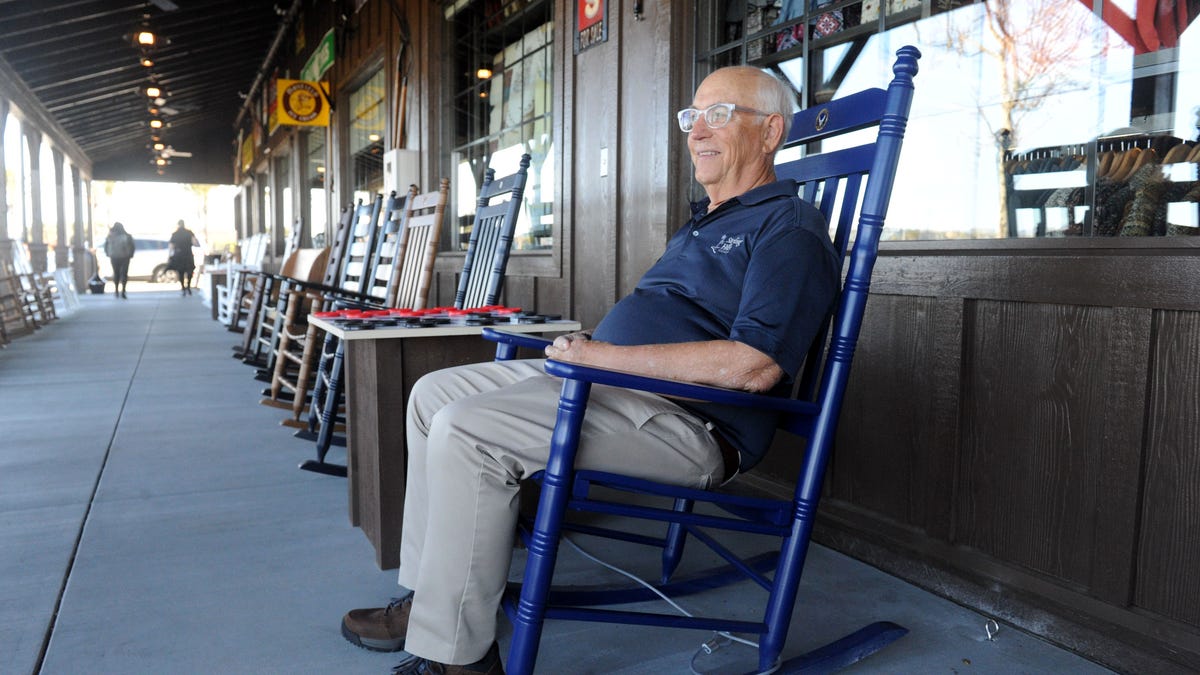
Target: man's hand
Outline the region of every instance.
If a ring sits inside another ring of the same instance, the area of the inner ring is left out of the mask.
[[[587,343],[591,342],[591,331],[580,331],[556,337],[553,343],[545,347],[545,354],[548,358],[571,363],[587,363],[583,355],[587,347]]]

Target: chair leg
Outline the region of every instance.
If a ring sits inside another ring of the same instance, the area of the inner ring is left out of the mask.
[[[318,461],[323,462],[331,446],[332,438],[335,429],[339,404],[343,396],[344,390],[343,376],[344,372],[344,345],[343,341],[338,341],[335,353],[330,366],[330,371],[320,416],[320,426],[318,431],[317,448]]]
[[[298,423],[302,416],[305,400],[304,392],[309,390],[309,380],[312,375],[312,365],[314,360],[314,353],[319,337],[319,330],[314,324],[309,324],[306,331],[304,346],[299,369],[296,379],[296,384],[292,404],[293,421]]]
[[[315,434],[319,426],[324,399],[327,395],[330,370],[336,350],[336,337],[327,333],[323,341],[317,369],[316,377],[310,403],[309,424],[309,432]]]
[[[682,559],[686,542],[687,530],[681,523],[671,523],[668,527],[662,554],[662,574],[660,583],[664,584],[668,583]],[[682,499],[675,499],[673,510],[682,513],[690,512],[694,505],[694,500]]]
[[[565,379],[560,399],[556,427],[552,437],[550,459],[545,470],[534,527],[527,545],[528,553],[519,602],[511,615],[514,631],[505,670],[512,675],[527,675],[533,672],[545,615],[565,512],[572,485],[574,465],[586,403],[590,390],[590,383]]]
[[[269,397],[270,401],[279,401],[286,374],[286,370],[287,358],[281,357],[277,354],[275,359]],[[285,334],[281,337],[278,350],[287,350],[290,346],[290,336]]]
[[[265,278],[261,275],[256,279],[252,294],[250,306],[246,313],[245,323],[242,330],[243,338],[239,349],[235,350],[235,357],[245,360],[250,353],[257,333],[257,324],[265,290]],[[238,313],[242,311],[241,304],[243,299],[239,297],[238,302],[239,306]],[[237,323],[236,317],[233,324]]]
[[[319,421],[316,444],[317,459],[306,461],[300,465],[300,469],[337,476],[348,476],[348,466],[325,463],[325,458],[332,443],[339,403],[343,388],[342,379],[344,359],[344,341],[338,340],[332,335],[327,334],[324,350],[330,349],[330,342],[335,342],[334,354],[329,366],[328,374],[319,411]],[[318,402],[314,392],[313,408],[317,408]]]
[[[302,428],[293,434],[295,437],[310,441],[316,441],[318,437],[318,431],[325,393],[327,389],[326,383],[333,356],[330,350],[334,340],[333,336],[326,334],[323,340],[317,359],[312,390],[308,397],[307,403],[309,411]]]

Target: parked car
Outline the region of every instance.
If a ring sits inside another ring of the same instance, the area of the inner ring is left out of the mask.
[[[130,279],[143,279],[160,283],[177,282],[178,278],[174,270],[167,270],[169,241],[164,239],[143,238],[135,236],[135,253],[131,259],[128,274]],[[111,279],[113,274],[111,262],[105,252],[102,243],[96,248],[97,263],[100,275],[107,279]],[[193,256],[197,263],[198,270],[204,258],[202,247],[193,247]]]

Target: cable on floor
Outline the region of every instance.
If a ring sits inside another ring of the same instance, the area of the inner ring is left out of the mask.
[[[599,565],[624,576],[649,590],[684,616],[691,617],[695,616],[648,582],[634,574],[615,565],[607,562],[586,551],[570,537],[565,535],[561,538],[572,548],[585,558]],[[692,675],[705,675],[696,670],[695,664],[696,660],[701,654],[710,655],[723,647],[733,643],[739,643],[757,649],[758,643],[737,636],[725,631],[716,631],[711,639],[701,644],[693,654],[688,665]],[[777,671],[781,663],[777,660],[770,669],[755,673],[755,675],[769,675]]]

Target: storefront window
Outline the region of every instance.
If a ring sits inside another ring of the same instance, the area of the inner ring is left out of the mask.
[[[701,13],[700,74],[730,63],[748,63],[772,69],[794,84],[806,106],[888,81],[896,48],[911,43],[922,50],[915,100],[884,235],[890,239],[1198,235],[1197,142],[1200,90],[1182,85],[1200,76],[1200,40],[1183,3],[1039,0],[963,4],[938,0],[883,2],[868,0],[859,3],[747,2],[712,2]]]
[[[279,200],[278,208],[279,214],[278,231],[282,233],[282,242],[290,241],[294,230],[294,221],[292,199],[292,192],[290,184],[290,158],[285,154],[274,159],[274,170]]]
[[[255,229],[256,232],[268,232],[273,221],[274,207],[272,199],[272,193],[269,181],[269,176],[265,173],[261,173],[256,176],[255,182],[259,191],[259,220]]]
[[[466,249],[478,189],[489,166],[499,178],[516,172],[523,153],[532,156],[523,203],[512,244],[515,250],[550,250],[553,245],[555,171],[551,127],[552,61],[553,27],[551,16],[553,3],[548,0],[463,1],[447,5],[446,14],[454,51],[454,64],[449,72],[453,77],[453,152],[447,160],[453,171],[450,246],[459,250]]]
[[[328,219],[325,186],[326,165],[325,148],[325,129],[305,131],[306,160],[303,168],[309,202],[310,228],[313,246],[319,248],[325,246]]]
[[[354,201],[361,199],[366,203],[371,201],[375,194],[383,191],[383,162],[384,134],[386,129],[385,82],[384,72],[381,68],[361,86],[350,94],[349,101],[350,116],[348,130],[351,182]]]

